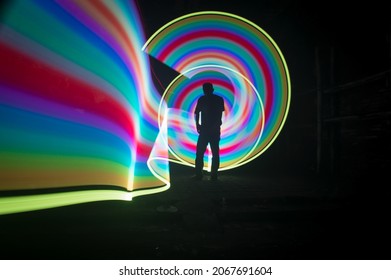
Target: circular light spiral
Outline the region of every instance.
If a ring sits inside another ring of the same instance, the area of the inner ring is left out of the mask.
[[[168,145],[173,161],[193,166],[197,137],[194,121],[194,110],[197,98],[202,95],[202,82],[211,81],[215,87],[215,93],[224,98],[226,107],[221,131],[220,155],[221,159],[220,170],[229,169],[247,163],[262,154],[275,140],[282,128],[287,116],[290,103],[290,81],[288,69],[283,56],[277,45],[265,31],[255,24],[239,16],[227,13],[214,11],[205,11],[186,15],[169,22],[152,35],[143,47],[144,51],[180,73],[165,90],[163,98],[167,108],[159,107],[159,122],[164,114],[168,119]],[[206,156],[206,161],[211,156],[209,151]],[[211,168],[207,164],[206,169]]]

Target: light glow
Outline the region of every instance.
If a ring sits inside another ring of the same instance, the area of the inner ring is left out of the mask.
[[[131,201],[134,197],[166,191],[170,186],[169,161],[193,167],[197,134],[194,124],[194,110],[196,99],[201,95],[202,81],[209,80],[214,84],[215,92],[225,99],[226,110],[223,118],[221,148],[221,170],[230,169],[244,164],[262,154],[276,139],[286,119],[290,101],[290,79],[285,61],[277,46],[267,33],[253,23],[236,15],[214,11],[189,14],[167,23],[146,41],[134,1],[90,1],[86,0],[28,1],[20,0],[9,3],[0,24],[0,192],[20,192],[21,195],[0,197],[0,215],[103,200],[118,200]],[[154,57],[180,73],[169,85],[162,96],[155,89],[150,75],[148,55]],[[107,190],[77,190],[81,186],[107,186]],[[26,191],[53,191],[53,193],[22,195]],[[210,151],[204,158],[210,162]],[[56,191],[65,187],[68,191]]]
[[[166,190],[169,186],[168,160],[153,164],[156,138],[163,132],[159,130],[157,118],[160,95],[152,86],[147,55],[140,50],[145,39],[136,6],[132,1],[33,1],[11,1],[1,20],[0,31],[0,190],[18,193],[28,190],[53,190],[53,194],[20,195],[0,198],[0,214],[41,209],[91,201],[116,199],[129,200],[136,195],[150,194]],[[80,192],[74,187],[95,186],[119,187],[124,190],[89,190]],[[55,193],[58,188],[66,188],[70,191]],[[160,168],[151,171],[150,166]]]

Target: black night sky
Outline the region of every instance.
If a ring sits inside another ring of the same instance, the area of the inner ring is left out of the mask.
[[[190,1],[148,1],[138,1],[147,37],[163,25],[173,19],[182,15],[194,12],[212,10],[228,12],[241,16],[257,24],[271,36],[280,48],[286,59],[292,79],[293,92],[301,92],[315,87],[314,61],[315,49],[317,47],[324,51],[331,47],[335,49],[336,60],[335,71],[335,83],[341,83],[387,70],[389,66],[389,49],[387,45],[389,38],[389,19],[384,2],[375,1],[370,3],[360,4],[343,1],[327,1],[323,2],[286,0],[276,1],[206,1],[202,0]]]

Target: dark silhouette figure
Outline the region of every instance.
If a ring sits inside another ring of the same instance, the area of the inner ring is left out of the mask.
[[[220,129],[222,122],[222,114],[224,110],[224,102],[223,98],[217,95],[213,94],[214,90],[213,86],[210,82],[203,83],[203,89],[204,95],[198,99],[195,111],[195,119],[197,131],[199,134],[196,151],[195,168],[196,173],[195,178],[200,180],[203,176],[203,169],[204,163],[203,158],[208,144],[210,145],[212,156],[211,176],[211,180],[217,180],[217,174],[220,163],[220,152],[219,148],[220,136]]]

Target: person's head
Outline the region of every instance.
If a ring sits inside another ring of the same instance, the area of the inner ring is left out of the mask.
[[[212,83],[209,82],[205,82],[203,85],[203,91],[205,95],[209,95],[213,93],[214,89]]]

